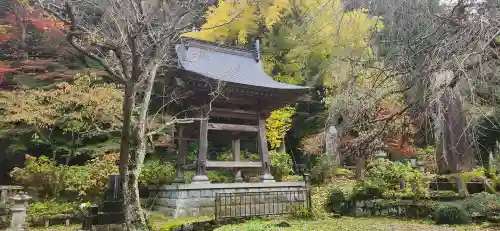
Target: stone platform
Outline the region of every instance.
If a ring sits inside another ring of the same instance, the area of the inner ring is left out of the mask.
[[[152,209],[175,218],[185,216],[211,216],[215,215],[215,207],[216,195],[222,193],[227,196],[231,193],[240,193],[233,198],[223,198],[219,205],[228,209],[238,209],[238,214],[242,215],[243,209],[258,214],[264,213],[267,214],[275,212],[277,206],[283,208],[295,203],[303,203],[306,199],[306,183],[302,181],[300,182],[280,182],[258,183],[241,183],[187,184],[168,185],[157,187],[149,187],[150,198],[153,202]],[[219,216],[223,215],[219,207]],[[274,207],[274,211],[269,210]]]

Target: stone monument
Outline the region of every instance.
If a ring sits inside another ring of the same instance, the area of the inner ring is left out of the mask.
[[[13,205],[11,209],[10,209],[12,213],[11,226],[10,230],[13,231],[22,231],[26,230],[26,225],[27,207],[28,203],[27,203],[32,197],[28,195],[29,194],[22,192],[20,192],[13,197],[10,198],[13,200]]]

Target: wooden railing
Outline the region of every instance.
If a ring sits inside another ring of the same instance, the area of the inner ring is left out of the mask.
[[[23,187],[21,186],[9,185],[0,185],[0,204],[7,204],[10,200],[10,198],[17,194],[19,192],[23,190]]]

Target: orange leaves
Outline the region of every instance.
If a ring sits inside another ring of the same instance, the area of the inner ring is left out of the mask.
[[[5,74],[8,73],[12,72],[17,70],[17,68],[12,68],[5,66],[0,66],[0,84],[2,83],[5,77]]]
[[[409,144],[408,141],[404,141],[402,137],[398,138],[388,138],[384,139],[386,145],[388,150],[399,155],[406,156],[412,156],[416,154],[417,153],[417,149]]]
[[[324,151],[325,137],[325,132],[321,132],[321,133],[314,134],[306,137],[300,142],[300,149],[305,152],[306,152],[311,155],[318,156],[319,156],[323,155]]]
[[[103,155],[101,158],[101,160],[106,161],[118,161],[119,157],[119,154],[117,153],[111,153],[109,154]]]

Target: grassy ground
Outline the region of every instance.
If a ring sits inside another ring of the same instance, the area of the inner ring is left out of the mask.
[[[316,221],[306,220],[284,219],[278,220],[253,220],[242,224],[222,226],[215,231],[303,231],[311,230],[318,231],[407,231],[489,231],[500,230],[500,228],[496,229],[489,227],[477,225],[457,226],[439,226],[420,221],[413,221],[384,218],[361,218],[343,217]],[[159,231],[161,227],[165,228],[170,225],[188,222],[192,222],[194,218],[173,219],[155,214],[151,217],[152,221],[153,230]],[[31,231],[73,231],[80,227],[79,225],[70,227],[58,226],[52,226],[48,228],[30,228]],[[283,221],[291,225],[289,227],[278,227]],[[198,218],[197,220],[204,218]]]
[[[323,231],[405,231],[485,231],[496,230],[492,228],[482,227],[478,225],[474,226],[470,225],[466,226],[457,226],[453,227],[439,226],[419,221],[412,221],[384,218],[362,218],[342,217],[342,218],[322,220],[318,221],[298,220],[271,220],[267,221],[257,220],[247,222],[247,223],[235,225],[229,225],[218,228],[216,231],[283,231],[289,230],[298,231],[306,230]],[[291,227],[280,227],[280,225],[283,221],[289,224]]]

